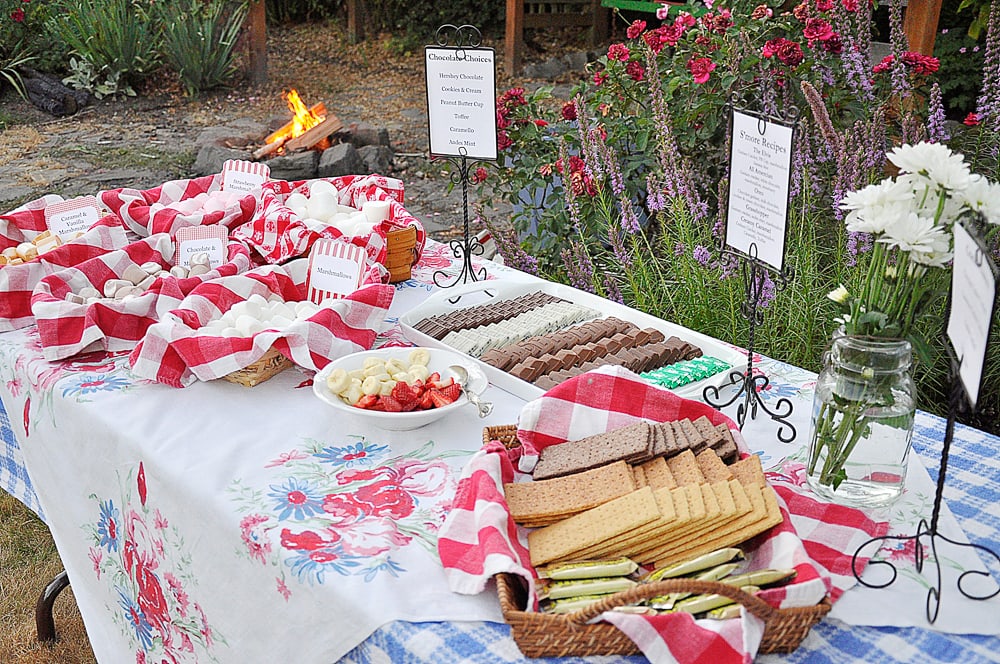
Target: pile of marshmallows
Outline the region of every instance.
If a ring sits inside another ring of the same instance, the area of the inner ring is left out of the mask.
[[[231,191],[218,190],[210,193],[201,193],[192,197],[167,204],[159,203],[150,204],[150,214],[154,215],[164,209],[169,209],[188,216],[197,212],[209,213],[223,211],[237,205],[242,198],[248,195],[244,193]]]
[[[287,302],[275,294],[266,299],[261,294],[253,294],[247,300],[234,303],[227,311],[218,318],[209,321],[195,332],[195,336],[230,337],[251,337],[264,330],[273,330],[280,331],[297,322],[303,321],[313,316],[320,310],[321,306],[309,301],[299,301]]]
[[[192,256],[188,267],[177,265],[167,270],[158,263],[151,261],[138,265],[134,263],[130,264],[124,269],[120,278],[107,280],[103,286],[103,293],[94,287],[88,286],[80,289],[80,291],[67,293],[64,299],[75,304],[91,304],[105,298],[119,300],[141,295],[146,292],[156,279],[165,276],[184,278],[203,275],[211,270],[209,254],[205,253],[197,253]]]
[[[0,252],[0,265],[16,265],[30,261],[45,253],[54,249],[63,243],[61,237],[46,230],[36,236],[33,240],[21,243],[15,247],[9,247]],[[76,237],[83,234],[79,232]]]
[[[315,229],[332,226],[338,229],[343,235],[351,237],[369,235],[378,224],[388,219],[390,214],[390,205],[388,201],[367,201],[362,204],[361,210],[339,204],[340,194],[336,186],[326,180],[314,180],[309,185],[309,196],[299,192],[291,193],[285,201],[285,205],[301,218],[308,228]]]

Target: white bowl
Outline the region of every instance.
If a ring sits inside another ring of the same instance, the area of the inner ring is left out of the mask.
[[[313,390],[316,396],[337,410],[364,419],[382,429],[397,431],[411,430],[424,426],[444,417],[467,404],[468,400],[464,391],[455,402],[442,407],[404,412],[390,412],[369,410],[349,405],[327,387],[327,378],[334,369],[342,368],[348,371],[361,368],[367,357],[378,357],[384,360],[396,358],[406,361],[413,347],[388,347],[375,350],[359,352],[334,360],[318,373],[313,380]],[[475,394],[480,394],[488,386],[488,380],[480,368],[467,356],[448,350],[433,348],[426,348],[430,356],[428,367],[431,372],[439,372],[443,379],[455,376],[448,368],[452,365],[462,365],[469,374],[469,384],[465,387]]]

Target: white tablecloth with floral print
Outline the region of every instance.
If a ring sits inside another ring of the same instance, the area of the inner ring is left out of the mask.
[[[435,552],[436,532],[444,518],[460,468],[480,444],[483,425],[515,423],[523,401],[493,387],[486,394],[497,406],[489,418],[481,421],[471,408],[413,432],[383,432],[354,417],[339,417],[311,395],[310,377],[294,368],[250,390],[221,380],[177,390],[135,379],[123,355],[83,357],[51,364],[42,359],[35,327],[0,335],[0,430],[5,442],[0,459],[0,486],[42,515],[52,531],[100,662],[265,662],[400,661],[519,661],[493,594],[467,598],[449,593]],[[791,660],[806,661],[809,655],[862,662],[876,652],[894,662],[906,640],[926,643],[925,651],[960,652],[971,662],[997,651],[997,637],[951,637],[929,629],[852,627],[832,618],[815,628]],[[796,457],[807,436],[811,374],[760,357],[759,366],[773,380],[762,396],[770,404],[783,395],[793,399],[798,437],[790,446],[776,442],[773,423],[763,416],[746,424],[747,439],[777,475],[796,482]],[[968,444],[996,450],[997,439],[960,427],[957,472],[975,475],[945,497],[960,508],[961,525],[983,524],[976,537],[995,547],[1000,539],[997,509],[982,493],[998,491],[998,464],[977,464]],[[432,272],[450,263],[447,247],[431,242],[411,281],[400,284],[380,344],[406,344],[396,319],[428,296]],[[903,533],[926,504],[926,473],[917,461],[921,483],[891,516],[896,530]],[[940,419],[920,416],[916,445],[927,465],[934,466]],[[490,265],[491,276],[522,280],[525,275]],[[978,605],[987,616],[1000,616],[995,600]],[[921,624],[910,618],[866,624]],[[889,557],[906,558],[908,551],[891,551]],[[915,574],[910,585],[923,588]]]

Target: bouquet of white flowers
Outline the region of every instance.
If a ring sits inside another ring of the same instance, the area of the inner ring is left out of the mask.
[[[867,234],[873,241],[866,268],[855,293],[841,286],[827,296],[843,308],[837,321],[841,324],[824,370],[817,381],[807,471],[811,487],[819,493],[854,504],[885,504],[901,493],[915,409],[913,386],[910,376],[911,346],[919,351],[926,345],[915,332],[915,325],[941,287],[943,280],[929,277],[930,271],[947,269],[952,257],[952,225],[965,214],[980,213],[993,224],[1000,220],[1000,187],[971,171],[962,156],[939,144],[922,143],[894,148],[887,157],[900,170],[897,176],[847,194],[841,203],[848,232]]]

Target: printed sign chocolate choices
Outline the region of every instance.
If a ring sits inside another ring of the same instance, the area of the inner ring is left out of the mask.
[[[751,244],[755,245],[757,259],[779,271],[783,269],[793,135],[793,128],[771,120],[766,120],[734,110],[732,124],[731,173],[725,243],[743,254],[751,254]]]
[[[425,47],[425,64],[431,156],[465,156],[472,159],[493,160],[497,159],[497,146],[495,74],[495,61],[493,48],[449,48]]]

